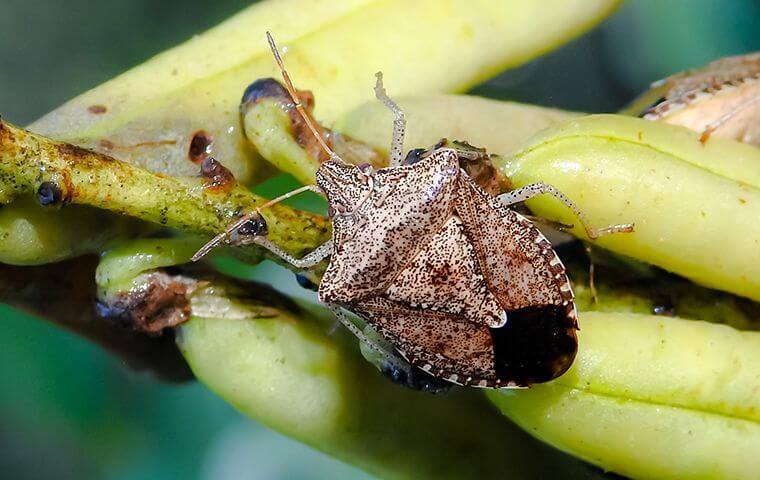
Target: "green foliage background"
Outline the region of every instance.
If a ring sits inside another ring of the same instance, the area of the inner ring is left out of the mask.
[[[158,384],[145,375],[129,370],[97,347],[56,328],[0,306],[0,478],[105,478],[109,479],[218,478],[366,478],[366,475],[269,431],[238,415],[232,408],[197,384],[177,386]],[[1,0],[0,9],[0,113],[15,124],[26,124],[77,94],[104,81],[159,52],[215,24],[250,3],[243,0],[204,2],[197,0],[131,0],[87,1]],[[760,50],[760,4],[751,0],[720,1],[632,0],[594,31],[542,59],[498,77],[474,90],[479,94],[577,110],[613,111],[623,106],[653,80],[679,70],[700,65],[719,56]],[[293,286],[292,276],[282,275],[285,289]],[[308,79],[299,80],[308,88]]]

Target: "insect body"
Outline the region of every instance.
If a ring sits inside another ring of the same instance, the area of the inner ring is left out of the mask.
[[[253,235],[249,242],[261,245],[299,268],[309,268],[329,256],[331,261],[318,287],[319,299],[329,306],[346,327],[400,370],[408,363],[429,374],[452,383],[482,387],[520,387],[553,379],[569,369],[577,349],[577,320],[571,287],[563,266],[547,239],[526,218],[506,207],[541,193],[553,194],[572,208],[586,225],[581,212],[566,197],[549,185],[535,184],[495,198],[478,187],[460,167],[460,151],[452,148],[437,148],[421,153],[415,149],[406,165],[401,163],[405,122],[402,111],[386,96],[379,73],[375,94],[396,114],[390,166],[376,170],[368,165],[347,165],[326,145],[302,107],[286,73],[282,72],[291,97],[330,158],[317,170],[316,185],[304,187],[327,196],[333,227],[332,239],[302,259],[292,257],[261,235]],[[342,308],[359,315],[392,346],[391,351],[375,341],[346,316]],[[257,214],[246,216],[209,244],[214,246],[255,219]],[[631,229],[631,225],[619,225],[600,230],[586,229],[590,237]],[[278,63],[282,62],[270,37],[270,43]]]
[[[760,53],[729,57],[714,61],[700,69],[676,74],[653,84],[653,91],[644,95],[662,96],[654,104],[639,115],[646,119],[679,125],[702,132],[701,142],[706,142],[712,134],[752,144],[760,145]]]

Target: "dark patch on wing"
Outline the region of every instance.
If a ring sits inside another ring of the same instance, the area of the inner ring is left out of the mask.
[[[574,322],[565,307],[553,305],[545,305],[507,311],[507,322],[502,328],[490,328],[493,343],[495,372],[502,381],[511,381],[522,386],[548,381],[564,373],[572,363],[577,350],[577,342],[574,331]]]

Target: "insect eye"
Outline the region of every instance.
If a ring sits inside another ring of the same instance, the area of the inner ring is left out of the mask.
[[[360,170],[359,171],[366,174],[370,172],[372,168],[370,164],[368,163],[363,163],[359,165],[356,167]]]
[[[422,156],[427,150],[423,148],[417,148],[409,151],[406,156],[403,162],[403,165],[411,165],[416,163],[422,160]]]

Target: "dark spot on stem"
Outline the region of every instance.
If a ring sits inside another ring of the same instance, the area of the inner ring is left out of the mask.
[[[213,141],[213,137],[202,129],[193,134],[190,144],[188,152],[189,159],[194,163],[199,164],[208,158],[211,151],[211,146]]]
[[[37,191],[37,199],[41,206],[58,206],[63,204],[64,196],[60,187],[53,182],[46,181],[40,185]]]
[[[6,140],[12,142],[14,141],[14,137],[10,130],[7,127],[5,123],[1,119],[0,122],[0,142],[5,142]]]
[[[107,107],[104,105],[99,104],[95,104],[88,107],[88,111],[93,114],[100,115],[98,114],[103,114],[107,112]]]
[[[577,341],[574,322],[569,314],[571,308],[555,305],[547,305],[507,311],[507,322],[502,328],[490,328],[493,343],[495,371],[501,380],[507,382],[511,381],[521,386],[548,381],[557,377],[566,371],[571,365],[577,350]]]

